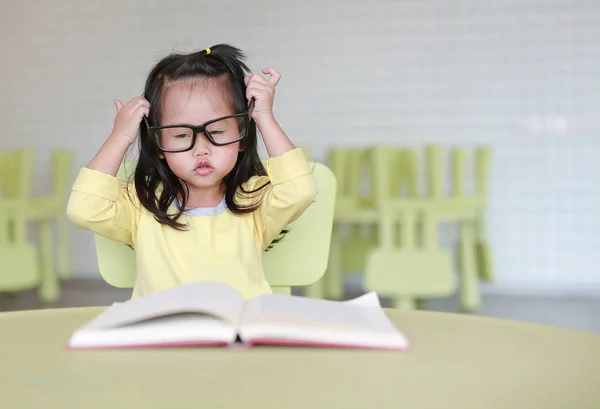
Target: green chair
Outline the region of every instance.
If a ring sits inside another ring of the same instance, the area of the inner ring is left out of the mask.
[[[309,286],[319,281],[324,274],[327,268],[333,223],[337,183],[334,175],[328,167],[320,163],[314,163],[313,172],[317,180],[318,194],[316,201],[294,222],[289,225],[289,232],[282,241],[263,254],[263,266],[267,280],[275,293],[291,294],[291,287]],[[94,233],[97,261],[100,274],[107,283],[117,288],[132,288],[135,282],[136,266],[135,254],[132,248],[122,243],[111,240]],[[135,168],[135,162],[126,162],[120,169],[117,177],[121,180],[126,180]]]
[[[44,241],[43,246],[52,249],[52,243],[56,242],[56,264],[46,267],[55,271],[55,275],[60,278],[65,279],[70,276],[69,257],[69,241],[68,230],[70,225],[65,212],[71,180],[71,175],[73,160],[73,152],[65,149],[54,149],[51,154],[51,192],[45,196],[32,196],[27,207],[27,219],[43,223],[56,223],[56,239],[49,233],[43,236],[43,230],[41,226],[39,240]]]
[[[452,182],[449,196],[443,193],[444,180],[443,171],[443,148],[437,144],[426,147],[427,165],[429,169],[428,176],[429,191],[427,197],[435,204],[439,221],[455,223],[458,227],[458,241],[456,250],[460,280],[460,286],[459,297],[462,310],[466,312],[473,312],[478,309],[481,303],[481,296],[479,290],[479,280],[488,281],[493,280],[494,276],[491,246],[486,238],[485,225],[485,213],[489,188],[489,175],[492,149],[488,147],[478,147],[473,150],[473,169],[474,189],[472,193],[467,192],[465,184],[467,177],[466,167],[467,163],[467,150],[463,147],[456,147],[451,150],[450,160]]]
[[[10,203],[0,200],[0,291],[13,292],[26,290],[35,288],[39,288],[41,279],[39,258],[39,254],[35,246],[29,242],[26,236],[26,221],[18,203]]]
[[[392,188],[400,179],[390,180],[394,175],[390,173],[391,163],[398,160],[394,151],[384,147],[376,147],[373,152],[374,174],[379,182],[375,186],[375,199],[379,221],[379,245],[370,251],[367,258],[365,270],[365,289],[393,297],[395,308],[414,309],[416,300],[427,298],[450,295],[455,291],[455,285],[450,253],[439,248],[438,237],[438,218],[437,209],[434,202],[428,198],[398,196]],[[405,161],[405,165],[413,166],[415,161]],[[415,174],[414,168],[406,174]]]
[[[51,153],[51,192],[45,196],[31,196],[27,202],[26,215],[28,220],[37,223],[38,229],[38,243],[41,253],[42,271],[43,279],[39,291],[39,299],[48,302],[54,302],[60,298],[60,279],[66,279],[70,276],[69,259],[69,240],[68,231],[69,223],[66,216],[65,210],[67,202],[72,168],[73,154],[70,150],[56,149]],[[53,225],[56,226],[56,236],[53,232]]]
[[[7,200],[19,201],[20,205],[17,210],[22,213],[18,217],[26,222],[35,222],[37,226],[37,245],[39,249],[40,272],[41,278],[38,288],[38,297],[41,301],[50,303],[58,300],[60,296],[59,278],[67,278],[69,273],[68,234],[68,224],[64,210],[66,205],[71,174],[72,152],[67,150],[57,149],[52,152],[51,169],[51,178],[52,190],[48,196],[32,196],[32,184],[35,161],[35,153],[33,149],[24,148],[22,149],[0,151],[0,196]],[[52,228],[56,222],[58,235],[54,238]],[[57,249],[58,261],[58,269],[55,265],[55,244]]]
[[[308,296],[316,298],[340,299],[343,294],[343,271],[363,271],[366,251],[372,246],[376,235],[373,231],[365,233],[364,228],[372,227],[377,218],[372,205],[372,195],[363,193],[361,187],[364,175],[369,173],[370,161],[369,148],[352,147],[350,148],[334,148],[329,153],[329,163],[338,183],[336,207],[329,262],[326,274],[319,283],[320,291],[315,291],[314,286],[308,289]]]
[[[322,293],[311,292],[311,296],[333,299],[339,299],[343,294],[343,272],[364,272],[369,251],[378,246],[379,240],[380,219],[375,203],[374,191],[380,187],[392,196],[398,195],[399,185],[407,178],[404,152],[390,146],[378,145],[374,147],[333,148],[329,154],[329,162],[338,182],[338,192],[336,202],[336,212],[330,254],[330,262],[326,273],[322,280]],[[387,177],[385,181],[375,177],[373,156],[375,149],[382,149],[394,158],[388,162]],[[363,191],[363,186],[370,186],[371,190]]]
[[[480,296],[478,288],[479,279],[491,280],[493,276],[490,248],[485,238],[483,222],[488,184],[488,172],[491,152],[489,148],[479,148],[475,150],[475,171],[476,185],[475,192],[469,196],[465,190],[466,153],[464,148],[452,149],[452,191],[450,195],[444,194],[443,148],[434,144],[425,149],[427,192],[423,195],[416,194],[418,184],[416,152],[405,152],[412,158],[403,162],[408,168],[404,173],[409,176],[408,197],[395,197],[381,185],[387,185],[389,177],[389,163],[394,160],[387,149],[376,148],[374,161],[377,180],[376,206],[380,215],[380,227],[385,227],[380,236],[380,246],[370,252],[367,263],[365,285],[367,289],[393,295],[396,305],[412,309],[418,299],[450,295],[454,291],[455,281],[452,275],[449,253],[439,248],[438,237],[438,225],[442,222],[450,222],[459,225],[458,252],[458,274],[460,278],[460,303],[464,311],[473,312],[480,304]]]
[[[39,288],[42,283],[42,277],[40,273],[39,253],[33,244],[27,240],[27,219],[23,210],[26,206],[31,185],[34,159],[34,152],[30,149],[22,149],[15,151],[0,151],[0,291],[13,292],[35,288]]]

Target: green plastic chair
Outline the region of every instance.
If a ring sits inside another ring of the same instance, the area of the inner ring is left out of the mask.
[[[22,149],[15,151],[0,151],[0,291],[14,292],[40,287],[42,279],[40,272],[39,253],[33,244],[27,240],[27,219],[23,210],[26,206],[31,185],[34,159],[34,152],[30,149]]]
[[[467,150],[463,147],[456,147],[450,150],[450,162],[452,181],[450,192],[447,196],[443,190],[444,181],[443,170],[443,148],[438,145],[431,145],[426,148],[429,187],[427,196],[435,205],[439,221],[455,223],[459,226],[456,250],[460,280],[460,286],[459,297],[462,310],[466,312],[475,312],[481,304],[481,297],[479,289],[479,280],[490,281],[494,279],[494,275],[491,246],[486,237],[485,224],[485,211],[487,203],[489,187],[489,177],[492,149],[488,147],[478,147],[473,150],[474,190],[472,194],[466,191],[465,183],[467,179],[466,169],[467,161]]]
[[[36,288],[40,285],[41,279],[39,258],[39,254],[35,246],[27,240],[26,233],[26,221],[18,203],[9,203],[0,199],[0,291],[13,292]]]
[[[313,173],[317,180],[318,194],[316,201],[294,222],[289,225],[289,232],[282,241],[263,254],[263,268],[268,281],[274,293],[291,294],[291,287],[306,287],[318,282],[324,274],[327,268],[335,205],[337,183],[333,172],[324,164],[313,162]],[[117,288],[132,288],[135,282],[136,266],[135,254],[132,248],[122,243],[111,240],[94,233],[97,261],[100,274],[107,283]],[[135,168],[135,162],[126,162],[120,169],[117,177],[121,180],[127,180]]]
[[[399,160],[394,151],[384,147],[376,147],[373,152],[373,168],[375,176],[381,182],[375,185],[375,194],[379,225],[379,245],[370,251],[367,258],[365,270],[365,289],[392,297],[396,308],[414,309],[416,300],[452,294],[456,287],[450,253],[439,248],[438,239],[438,216],[432,199],[399,196],[392,187],[400,179],[390,180],[394,174],[390,174],[391,162]],[[405,166],[414,166],[414,161],[406,161]],[[413,169],[408,174],[417,173]]]
[[[26,222],[35,222],[38,228],[36,240],[39,251],[40,270],[41,278],[38,289],[38,298],[43,302],[49,303],[57,301],[60,297],[60,291],[59,278],[67,278],[70,272],[69,267],[69,250],[68,222],[64,211],[68,195],[73,155],[71,151],[60,149],[54,150],[51,155],[51,180],[52,190],[48,196],[32,196],[32,185],[35,160],[35,150],[27,148],[21,149],[0,151],[0,195],[6,199],[17,200],[21,203],[17,211],[22,213],[18,217]],[[53,233],[53,223],[57,228],[57,237]],[[54,265],[56,257],[58,266]]]
[[[459,235],[457,252],[460,281],[460,302],[463,310],[471,312],[480,306],[479,279],[491,280],[493,276],[490,247],[485,238],[483,221],[488,183],[488,172],[491,152],[489,148],[479,148],[475,150],[475,168],[476,186],[474,194],[470,195],[465,191],[466,152],[464,148],[454,148],[451,155],[452,183],[451,195],[444,194],[443,148],[437,145],[426,147],[425,153],[427,192],[422,195],[417,195],[418,177],[416,152],[405,152],[410,159],[403,162],[407,169],[403,172],[409,176],[408,195],[395,198],[378,184],[377,205],[381,220],[379,225],[386,228],[380,235],[381,245],[369,254],[366,271],[365,285],[367,289],[391,295],[398,306],[405,308],[414,308],[415,300],[448,295],[454,292],[454,281],[448,252],[440,250],[438,240],[438,225],[442,222],[451,222],[459,225]],[[375,152],[375,168],[378,180],[386,185],[389,178],[389,162],[395,160],[389,156],[389,150],[378,148]]]
[[[329,151],[329,163],[338,183],[335,217],[330,252],[329,264],[325,275],[319,284],[308,289],[308,296],[315,298],[340,299],[343,294],[343,271],[359,271],[363,269],[365,249],[371,248],[374,234],[364,234],[362,227],[372,225],[376,217],[372,204],[372,195],[361,192],[361,183],[370,166],[369,148],[356,147],[348,148],[334,148]]]
[[[70,276],[69,259],[69,237],[68,233],[69,225],[65,210],[67,203],[73,160],[73,152],[63,149],[54,149],[51,154],[51,192],[45,196],[30,196],[26,206],[26,218],[38,224],[38,235],[37,239],[41,254],[42,271],[43,279],[38,293],[41,300],[48,302],[54,302],[60,298],[60,279],[65,279]],[[52,230],[54,224],[56,235]]]
[[[28,219],[40,222],[48,221],[56,223],[56,239],[49,235],[45,236],[40,236],[39,240],[51,241],[48,243],[43,243],[45,247],[51,248],[54,242],[56,245],[56,264],[48,267],[49,268],[55,270],[55,274],[60,278],[64,279],[69,277],[71,272],[69,265],[69,241],[68,230],[70,224],[64,210],[66,207],[70,188],[72,167],[73,163],[73,155],[72,151],[64,149],[54,149],[51,154],[51,192],[45,196],[32,196],[27,207],[27,215]]]
[[[403,162],[405,159],[402,152],[391,146],[378,145],[367,147],[334,148],[329,153],[329,162],[338,182],[338,192],[336,202],[336,213],[330,253],[330,262],[323,280],[321,293],[314,292],[312,296],[333,299],[340,299],[343,294],[343,272],[364,272],[369,251],[378,246],[380,218],[375,203],[374,191],[384,184],[382,188],[393,196],[397,195],[400,182],[406,178]],[[383,149],[395,158],[389,162],[388,177],[386,182],[374,176],[373,159],[373,153],[374,149]],[[371,190],[366,192],[362,190],[363,185],[371,186]]]

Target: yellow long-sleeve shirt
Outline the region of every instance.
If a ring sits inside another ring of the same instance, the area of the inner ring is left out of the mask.
[[[150,213],[140,204],[132,184],[121,182],[115,177],[87,168],[81,169],[72,188],[67,208],[67,216],[78,227],[90,230],[108,238],[135,246],[138,269],[132,298],[139,297],[189,281],[220,281],[236,287],[246,299],[271,292],[262,268],[262,252],[280,233],[286,226],[298,217],[314,202],[317,192],[316,182],[309,164],[301,149],[295,149],[267,161],[267,176],[254,177],[249,180],[245,190],[253,189],[270,181],[269,185],[260,191],[264,195],[260,207],[253,213],[240,216],[229,211],[224,202],[213,208],[197,208],[189,210],[178,220],[188,225],[187,231],[178,231],[170,227],[159,224]]]

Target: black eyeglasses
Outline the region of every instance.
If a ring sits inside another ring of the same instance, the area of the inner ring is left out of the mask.
[[[203,133],[208,140],[215,146],[225,146],[242,140],[248,133],[250,126],[252,112],[254,108],[254,98],[252,98],[246,112],[231,115],[215,119],[198,126],[186,124],[157,127],[150,127],[147,117],[144,116],[144,120],[149,133],[153,138],[159,148],[164,152],[184,152],[192,149],[195,144],[198,133]]]

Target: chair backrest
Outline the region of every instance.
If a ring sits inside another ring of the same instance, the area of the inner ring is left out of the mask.
[[[332,171],[322,163],[311,163],[319,191],[315,202],[294,222],[288,226],[289,232],[284,239],[263,254],[263,266],[266,277],[274,292],[281,293],[289,293],[292,286],[308,286],[320,280],[327,268],[335,208],[336,188],[336,179]],[[100,274],[107,283],[117,288],[132,288],[135,282],[136,266],[135,253],[133,249],[126,245],[95,234],[96,253]],[[121,166],[117,177],[122,180],[126,179],[135,168],[134,163],[128,162]]]
[[[334,174],[328,167],[321,163],[315,162],[313,173],[316,179],[319,193],[315,202],[294,222],[289,225],[289,233],[284,239],[263,255],[263,267],[267,280],[272,288],[280,288],[284,292],[288,292],[291,286],[307,286],[315,283],[323,277],[327,268],[334,217],[337,184]]]

